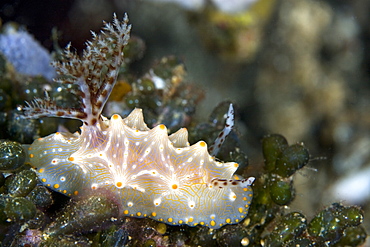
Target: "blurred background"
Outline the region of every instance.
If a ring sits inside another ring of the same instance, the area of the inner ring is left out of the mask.
[[[228,100],[234,103],[236,114],[236,131],[240,134],[243,151],[248,155],[252,173],[258,174],[263,162],[260,139],[266,134],[279,133],[286,137],[289,143],[303,142],[311,154],[311,162],[295,178],[297,193],[291,208],[303,212],[309,217],[333,202],[341,202],[345,205],[356,204],[361,206],[365,212],[365,226],[370,233],[370,224],[366,216],[370,215],[370,27],[370,0],[232,0],[228,1],[210,0],[65,0],[43,1],[8,0],[0,5],[1,22],[6,24],[10,21],[24,27],[50,52],[54,49],[52,30],[57,30],[59,46],[64,47],[70,42],[79,51],[83,50],[85,40],[91,38],[90,30],[99,31],[103,20],[111,21],[113,11],[120,17],[127,11],[132,27],[132,34],[144,40],[146,48],[142,60],[132,63],[138,76],[146,72],[153,62],[164,56],[174,55],[184,62],[187,72],[187,81],[196,84],[205,91],[205,99],[198,105],[196,115],[201,120],[207,120],[213,108],[223,101]]]

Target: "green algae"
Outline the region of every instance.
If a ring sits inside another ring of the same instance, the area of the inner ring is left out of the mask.
[[[44,233],[48,236],[57,236],[74,233],[81,232],[86,232],[94,230],[95,226],[99,227],[103,224],[109,222],[113,219],[117,218],[119,214],[119,210],[118,205],[111,200],[106,197],[102,196],[92,196],[86,199],[78,201],[74,204],[70,204],[47,228]]]
[[[266,237],[264,242],[266,246],[270,247],[271,246],[278,246],[285,245],[291,241],[293,241],[295,237],[301,235],[307,226],[307,221],[304,215],[294,212],[283,216],[278,222],[275,227],[270,234]]]
[[[53,203],[53,201],[51,193],[46,187],[42,186],[37,186],[28,194],[27,199],[28,199],[34,203],[38,208],[46,208],[50,207]]]
[[[23,222],[32,219],[36,214],[36,208],[34,204],[30,201],[25,198],[21,197],[17,197],[13,198],[7,198],[5,201],[4,213],[5,213],[7,222]]]
[[[270,180],[268,187],[269,186],[270,197],[273,202],[279,205],[286,205],[290,203],[294,198],[294,194],[293,183],[291,180],[285,180],[280,178],[274,177],[273,176]]]
[[[12,171],[17,169],[23,165],[25,161],[25,156],[26,156],[25,152],[20,143],[15,142],[7,140],[1,140],[0,143],[0,171]]]
[[[5,184],[6,184],[8,194],[13,197],[24,197],[28,195],[36,186],[38,182],[38,178],[35,172],[30,170],[23,170],[13,176],[11,176],[7,177]]]

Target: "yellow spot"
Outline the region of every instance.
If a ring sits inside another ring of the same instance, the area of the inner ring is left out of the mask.
[[[199,224],[204,225],[204,222],[199,222]]]
[[[129,211],[128,210],[124,210],[124,214],[129,214]]]
[[[249,197],[252,197],[254,195],[250,194],[249,193]]]
[[[194,218],[193,220],[193,217],[190,217],[188,220],[188,222],[191,222],[189,223],[193,222]]]
[[[215,226],[216,224],[216,223],[213,219],[210,223],[211,226]]]
[[[117,120],[119,119],[119,116],[116,114],[115,113],[112,117],[112,119]]]
[[[243,188],[244,191],[248,191],[248,189],[247,188]]]
[[[236,199],[238,197],[235,195],[233,195],[233,198]]]
[[[248,208],[249,206],[249,204],[246,204],[245,207]]]
[[[44,169],[40,169],[39,172],[39,173],[43,173],[44,171]]]
[[[121,187],[122,186],[122,182],[117,182],[116,185],[117,187]]]
[[[241,207],[239,207],[238,210],[240,213],[244,213],[243,212],[244,209]]]
[[[227,224],[231,223],[231,219],[229,218],[227,218],[226,221],[226,223],[229,223]]]
[[[98,188],[96,186],[92,186],[91,189],[96,190]]]
[[[32,150],[32,147],[29,147],[28,150]]]
[[[73,194],[77,196],[78,195],[78,191],[74,191],[74,193]]]
[[[152,212],[151,216],[152,215],[154,217],[157,215],[156,212]]]
[[[234,179],[239,180],[240,179],[239,176],[235,175],[234,174]]]
[[[160,129],[164,130],[166,128],[164,124],[160,124],[159,127]]]
[[[207,144],[203,141],[199,141],[201,142],[199,143],[201,147],[205,147],[206,145]]]
[[[234,167],[237,168],[240,166],[236,163],[234,163]]]
[[[177,189],[178,187],[178,185],[177,184],[173,184],[172,187],[172,189]]]
[[[245,197],[243,197],[243,200],[246,201],[248,199]]]
[[[63,193],[66,194],[68,192],[65,190],[63,190]]]
[[[239,219],[235,219],[235,222],[239,222]]]
[[[45,178],[42,178],[41,180],[44,184],[47,180]]]
[[[213,215],[212,214],[211,219],[215,219],[215,216]]]
[[[46,184],[46,186],[50,187],[51,185],[50,184]]]
[[[141,216],[141,212],[137,212],[136,214],[137,216]]]
[[[74,157],[69,157],[68,160],[72,162],[73,160],[74,162]]]
[[[56,189],[60,188],[59,187],[59,184],[55,184],[53,187]]]
[[[184,222],[181,220],[180,219],[178,223],[181,224]]]
[[[35,156],[32,154],[30,154],[29,157],[32,158]]]
[[[55,135],[60,135],[60,132],[56,132]]]
[[[173,219],[172,218],[168,218],[168,222],[171,222],[169,223],[173,222]]]

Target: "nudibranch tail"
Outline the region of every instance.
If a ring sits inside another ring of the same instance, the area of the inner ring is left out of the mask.
[[[151,129],[146,126],[141,109],[135,109],[130,115],[123,119],[117,114],[113,115],[110,120],[105,120],[106,128],[102,129],[95,125],[82,125],[81,134],[57,133],[35,141],[28,150],[31,164],[37,168],[37,172],[43,184],[54,190],[72,197],[90,195],[96,191],[108,191],[120,201],[122,215],[136,217],[147,217],[173,225],[186,224],[192,226],[199,224],[215,229],[219,228],[226,224],[238,223],[246,217],[253,194],[251,186],[254,178],[244,179],[234,174],[239,165],[233,162],[222,163],[209,155],[206,143],[202,141],[190,146],[187,139],[187,129],[182,129],[168,137],[165,125],[159,125]]]
[[[24,108],[26,116],[34,118],[55,116],[54,117],[74,118],[82,120],[86,124],[92,125],[96,124],[116,82],[119,70],[123,60],[123,49],[129,41],[131,25],[128,25],[128,17],[126,13],[121,23],[114,13],[113,24],[104,22],[103,32],[96,34],[92,32],[93,40],[86,42],[86,47],[81,58],[74,52],[70,50],[71,44],[67,46],[64,52],[62,61],[58,61],[53,63],[59,76],[56,81],[61,83],[78,85],[78,90],[76,94],[81,98],[82,104],[81,108],[77,109],[67,109],[59,107],[54,101],[47,96],[43,100],[38,98],[30,102],[26,102],[27,106]]]
[[[230,104],[229,107],[226,119],[226,121],[224,129],[221,131],[216,139],[209,149],[210,152],[212,156],[216,156],[225,140],[225,139],[229,134],[233,128],[234,124],[234,109],[232,104]]]

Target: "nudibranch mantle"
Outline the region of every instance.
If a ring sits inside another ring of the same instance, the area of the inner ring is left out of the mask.
[[[187,224],[192,226],[199,224],[214,228],[218,228],[226,224],[236,223],[242,220],[247,214],[252,198],[252,190],[250,186],[254,179],[238,179],[233,175],[238,166],[235,162],[222,163],[217,161],[208,154],[206,142],[201,141],[189,147],[187,137],[187,130],[183,128],[168,137],[165,125],[159,125],[152,129],[147,128],[144,122],[141,109],[135,109],[129,116],[123,119],[118,115],[113,115],[110,119],[93,126],[85,125],[81,126],[81,134],[58,133],[36,140],[29,148],[30,162],[36,166],[39,177],[44,184],[54,190],[72,197],[77,195],[90,194],[94,190],[103,189],[117,194],[121,201],[121,210],[124,215],[138,217],[149,217],[172,225]]]
[[[109,196],[113,195],[119,204],[122,216],[147,217],[169,224],[176,225],[186,224],[192,226],[200,224],[215,229],[227,224],[238,223],[246,217],[253,194],[251,186],[255,178],[244,179],[234,174],[239,165],[235,162],[221,163],[208,153],[206,142],[202,141],[189,146],[187,129],[183,128],[168,136],[167,129],[163,124],[149,129],[145,123],[141,109],[135,109],[124,119],[115,113],[109,120],[100,114],[116,82],[120,65],[123,61],[123,49],[129,38],[130,25],[127,25],[128,19],[126,14],[122,23],[114,16],[113,26],[107,22],[99,35],[93,33],[93,40],[88,42],[82,58],[70,51],[68,46],[61,62],[53,63],[59,75],[59,82],[78,85],[79,89],[76,94],[80,96],[82,105],[80,109],[70,109],[60,108],[47,94],[45,99],[36,99],[24,108],[26,116],[35,118],[49,116],[80,119],[83,123],[80,133],[56,133],[36,140],[29,148],[29,161],[35,168],[42,183],[53,190],[76,199],[94,194],[107,192]],[[233,120],[229,118],[233,111],[230,105],[225,130],[215,142],[219,148],[224,139],[223,134],[230,130]]]

